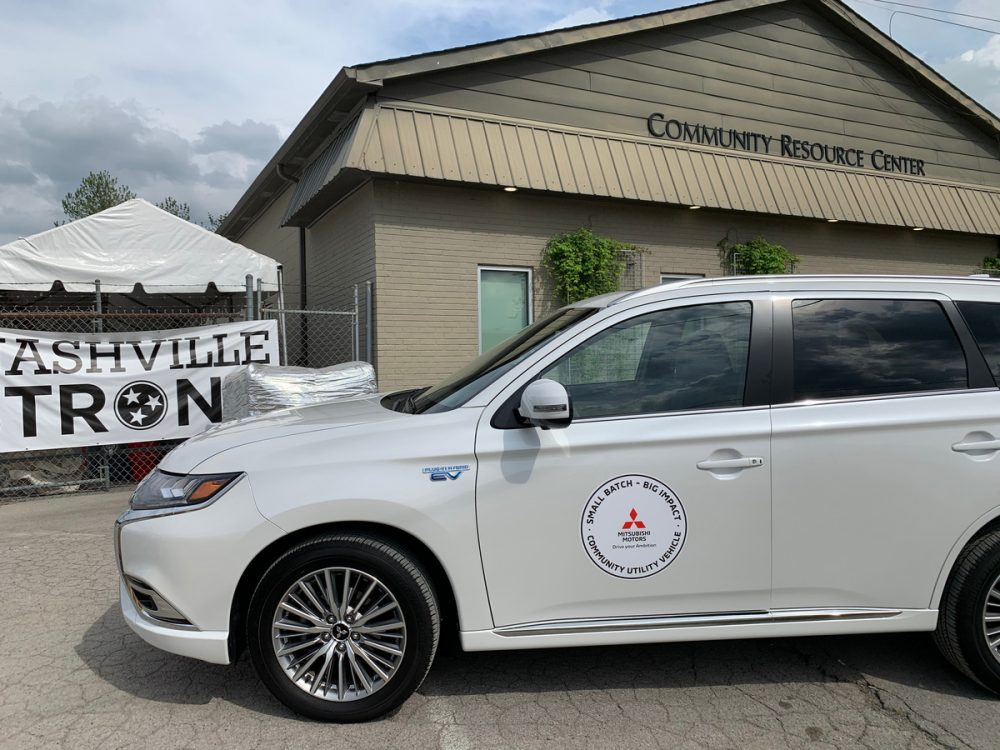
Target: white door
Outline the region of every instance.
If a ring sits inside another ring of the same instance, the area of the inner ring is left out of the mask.
[[[554,620],[768,610],[770,590],[770,425],[762,374],[770,356],[770,305],[764,296],[757,299],[706,298],[703,304],[662,303],[627,312],[551,355],[486,409],[477,434],[477,514],[484,568],[495,626]],[[508,427],[521,389],[537,376],[560,380],[573,398],[574,422],[566,429]]]
[[[1000,503],[1000,397],[988,368],[952,302],[938,295],[907,295],[906,300],[877,294],[811,294],[775,302],[775,379],[786,403],[773,407],[774,608],[927,608],[947,555],[958,538],[982,514]],[[792,348],[777,343],[791,337]],[[994,310],[993,323],[1000,323],[1000,313]]]

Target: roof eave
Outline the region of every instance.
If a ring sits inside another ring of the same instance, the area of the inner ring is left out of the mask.
[[[619,19],[542,32],[434,52],[387,60],[355,65],[353,69],[359,82],[376,82],[451,69],[469,65],[615,37],[625,34],[666,27],[754,8],[784,3],[790,0],[711,0],[694,5]]]
[[[334,79],[250,185],[217,229],[217,233],[232,239],[239,236],[253,218],[261,212],[287,185],[287,180],[278,173],[279,164],[288,174],[300,173],[306,158],[326,138],[328,126],[332,127],[350,112],[363,97],[379,88],[379,84],[368,81],[358,82],[355,69],[346,67],[340,70]]]

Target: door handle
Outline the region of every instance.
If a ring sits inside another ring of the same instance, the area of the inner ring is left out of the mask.
[[[708,459],[697,462],[696,467],[701,470],[712,471],[723,469],[739,469],[761,467],[764,463],[763,457],[738,457],[740,458],[718,459]]]
[[[994,439],[992,440],[966,441],[956,443],[952,445],[952,450],[956,452],[968,453],[981,452],[991,452],[1000,451],[1000,440]]]

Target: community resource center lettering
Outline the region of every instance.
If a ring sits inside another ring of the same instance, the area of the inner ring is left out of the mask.
[[[718,127],[666,118],[665,114],[656,112],[647,117],[647,131],[654,137],[718,147],[857,168],[872,168],[879,171],[926,177],[924,160],[895,154],[879,149],[869,151],[854,147],[848,147],[795,138],[785,134],[774,136],[752,131]]]

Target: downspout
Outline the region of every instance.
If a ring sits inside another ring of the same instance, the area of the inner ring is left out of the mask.
[[[299,309],[307,310],[307,283],[306,270],[307,259],[306,230],[304,226],[299,226],[299,257],[300,279],[300,292]],[[297,184],[299,180],[286,173],[284,165],[279,162],[276,166],[276,174],[283,180],[293,184]]]

